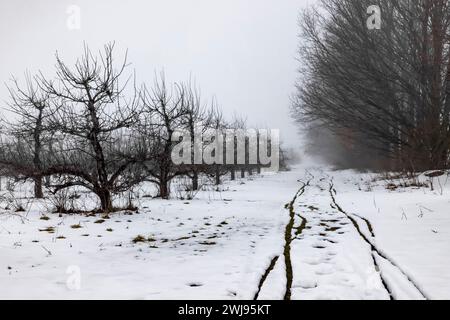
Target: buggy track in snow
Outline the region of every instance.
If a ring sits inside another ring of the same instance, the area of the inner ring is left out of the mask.
[[[333,180],[331,179],[329,188],[329,192],[334,206],[337,210],[345,215],[349,219],[356,230],[363,240],[370,246],[372,258],[375,266],[375,269],[379,272],[383,285],[389,294],[391,300],[395,300],[396,298],[391,287],[395,284],[389,282],[383,274],[383,270],[381,270],[380,264],[377,260],[382,259],[390,264],[407,279],[409,283],[418,294],[424,298],[422,299],[428,300],[428,298],[418,285],[412,280],[412,278],[375,245],[373,241],[369,240],[367,236],[362,232],[357,220],[352,216],[356,216],[365,222],[370,233],[372,238],[375,238],[374,230],[369,220],[359,215],[353,214],[348,213],[342,209],[337,202],[335,196],[337,193],[334,187]]]

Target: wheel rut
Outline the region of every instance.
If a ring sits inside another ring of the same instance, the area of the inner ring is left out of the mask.
[[[346,283],[346,271],[342,271],[338,274],[334,275],[335,268],[342,267],[343,259],[340,253],[345,251],[342,241],[348,241],[348,231],[357,230],[352,236],[357,242],[359,238],[369,246],[370,250],[367,268],[376,270],[379,287],[379,293],[385,291],[390,300],[395,300],[394,288],[400,286],[391,276],[387,276],[389,270],[402,275],[403,285],[410,286],[415,296],[429,299],[410,276],[397,264],[391,259],[374,243],[375,232],[370,220],[360,215],[346,212],[338,203],[336,199],[336,191],[332,177],[323,178],[318,181],[317,189],[319,193],[311,194],[313,198],[298,205],[304,209],[296,209],[296,203],[314,178],[313,175],[307,182],[303,182],[301,186],[290,201],[284,206],[290,216],[284,230],[284,243],[282,253],[272,257],[269,264],[258,282],[257,292],[254,296],[254,300],[258,299],[262,289],[271,273],[280,261],[284,261],[285,267],[286,286],[283,300],[292,300],[292,289],[301,291],[295,291],[295,295],[300,294],[300,296],[308,295],[305,290],[312,293],[317,292],[307,290],[319,290],[323,287],[314,282],[314,278],[320,277],[319,284],[324,278],[333,277],[332,284],[340,283],[344,286],[358,288],[357,282],[351,281]],[[294,278],[293,269],[293,262],[299,266],[301,271],[304,266],[312,273],[313,277],[298,274],[296,278],[296,283],[293,289]],[[316,204],[324,202],[314,202],[314,197],[320,195],[324,201],[329,202],[333,209],[331,212],[323,208],[319,209]],[[302,240],[300,247],[294,245],[294,253],[291,245],[294,240]],[[312,248],[314,252],[310,252],[310,249],[304,250],[305,246]],[[362,245],[361,252],[365,251]],[[326,186],[329,182],[328,191]]]
[[[291,244],[294,239],[299,235],[300,235],[306,226],[307,220],[299,214],[296,214],[294,206],[297,199],[300,196],[305,192],[305,188],[309,185],[311,180],[308,180],[298,191],[292,200],[285,207],[289,212],[289,221],[285,229],[285,239],[284,252],[283,252],[285,260],[286,276],[286,289],[284,297],[284,300],[291,300],[291,291],[293,279],[293,273],[291,255]],[[295,223],[295,219],[296,215],[302,219],[301,223],[296,229],[294,238],[293,233]]]
[[[284,237],[285,243],[284,241],[283,253],[285,265],[286,281],[286,287],[283,299],[286,300],[290,300],[291,296],[291,291],[293,279],[292,263],[291,258],[291,242],[299,235],[300,235],[306,226],[307,222],[306,218],[302,217],[300,213],[295,213],[295,202],[305,191],[306,187],[308,187],[311,180],[306,181],[296,193],[290,202],[285,205],[285,209],[289,211],[289,220],[285,228]],[[266,280],[270,273],[274,268],[280,256],[278,255],[273,257],[269,265],[265,271],[259,282],[257,291],[254,297],[254,301],[258,299],[261,290]],[[295,218],[297,215],[301,220],[301,224],[296,227],[295,224]],[[292,236],[294,229],[295,231],[295,237]]]
[[[370,247],[371,250],[371,254],[375,268],[379,273],[384,287],[389,294],[391,300],[396,300],[392,292],[392,288],[389,284],[381,269],[379,264],[377,261],[377,256],[384,260],[390,264],[404,276],[408,281],[423,298],[423,299],[428,300],[427,296],[405,271],[397,264],[385,254],[362,232],[360,227],[357,221],[353,216],[354,216],[364,221],[370,233],[372,238],[375,238],[375,234],[374,229],[372,225],[368,219],[356,214],[351,214],[346,212],[337,202],[335,196],[337,193],[332,180],[331,179],[330,184],[329,191],[333,205],[336,209],[347,217],[353,225],[360,236]]]

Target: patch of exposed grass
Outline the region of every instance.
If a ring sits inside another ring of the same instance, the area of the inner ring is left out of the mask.
[[[55,228],[52,226],[48,226],[50,227],[47,227],[43,229],[39,229],[40,232],[44,232],[53,233],[55,232]]]
[[[187,286],[194,287],[199,287],[204,285],[200,283],[190,283],[186,285],[189,285]]]
[[[138,235],[135,237],[134,238],[132,241],[134,243],[145,242],[147,240],[144,236],[139,234],[140,235]]]
[[[134,238],[133,238],[132,242],[135,243],[153,242],[156,242],[157,240],[151,237],[146,238],[146,237],[142,235],[138,235]]]
[[[174,240],[176,241],[187,240],[191,238],[189,236],[185,236],[183,237],[181,237]]]
[[[203,241],[198,243],[202,245],[207,245],[212,246],[210,245],[215,245],[218,243],[211,241]]]

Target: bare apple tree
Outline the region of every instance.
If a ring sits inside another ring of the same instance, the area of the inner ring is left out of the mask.
[[[34,196],[37,198],[43,198],[43,178],[42,174],[44,149],[48,146],[51,140],[51,134],[47,129],[51,100],[49,94],[43,91],[39,86],[35,79],[27,73],[25,79],[26,81],[25,88],[21,88],[17,79],[12,79],[12,85],[8,87],[10,94],[9,111],[13,113],[13,121],[9,120],[4,120],[5,126],[4,131],[5,135],[2,137],[0,163],[12,173],[25,179],[32,179],[34,182]]]
[[[191,146],[191,164],[186,167],[186,175],[191,179],[192,183],[191,189],[196,192],[199,188],[199,175],[205,171],[205,166],[201,163],[196,163],[195,152],[199,153],[203,150],[195,150],[202,148],[196,144],[195,137],[196,135],[203,136],[208,129],[212,120],[212,114],[205,104],[202,101],[200,91],[190,82],[183,85],[186,101],[184,114],[182,118],[181,126],[189,133]]]
[[[145,143],[147,152],[146,160],[142,162],[143,167],[146,172],[147,180],[156,184],[159,191],[158,196],[164,199],[168,199],[170,195],[170,182],[175,177],[186,173],[186,169],[175,165],[172,160],[172,150],[175,143],[172,141],[175,131],[182,127],[183,118],[186,114],[186,107],[187,103],[185,89],[182,85],[176,84],[168,87],[163,73],[160,77],[156,78],[152,87],[144,89],[141,98],[144,107],[140,119],[140,130],[142,139]]]
[[[122,81],[127,64],[126,56],[117,68],[114,63],[114,44],[107,44],[98,56],[94,56],[86,45],[81,58],[77,60],[73,68],[68,67],[57,54],[56,79],[49,80],[41,74],[38,78],[40,88],[53,100],[51,113],[48,126],[57,138],[57,143],[52,144],[52,148],[45,165],[41,170],[40,175],[51,175],[57,178],[52,186],[55,191],[70,187],[79,186],[86,188],[99,196],[102,211],[107,212],[113,210],[112,195],[127,189],[139,180],[139,174],[131,168],[138,163],[141,156],[139,144],[134,143],[133,128],[137,122],[139,112],[138,93],[135,86],[128,84],[134,79],[130,75]],[[124,179],[124,174],[131,174],[133,179]]]

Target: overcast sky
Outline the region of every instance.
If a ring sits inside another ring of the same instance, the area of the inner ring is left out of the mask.
[[[42,0],[38,1],[20,0],[0,0],[0,38],[2,42],[0,78],[0,100],[3,106],[8,94],[4,84],[13,75],[23,80],[24,71],[35,72],[40,69],[49,76],[53,75],[54,55],[56,51],[69,62],[81,53],[84,40],[95,51],[108,41],[115,41],[118,53],[129,49],[129,60],[141,81],[151,82],[156,71],[164,70],[168,81],[185,81],[191,76],[195,79],[205,97],[215,96],[227,116],[236,113],[246,115],[251,126],[265,126],[281,130],[282,139],[289,145],[298,144],[297,131],[289,116],[289,96],[293,93],[298,63],[296,56],[298,36],[297,20],[301,8],[315,0],[110,0]],[[81,25],[79,30],[71,30],[67,27],[68,9],[73,4],[80,8]]]

